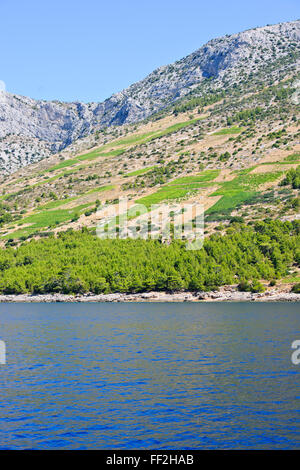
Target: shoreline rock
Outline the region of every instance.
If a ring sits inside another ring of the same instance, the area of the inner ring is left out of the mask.
[[[295,302],[300,301],[300,294],[293,293],[284,291],[280,292],[275,290],[262,293],[241,292],[227,288],[222,291],[202,292],[176,292],[172,293],[166,292],[157,292],[157,291],[133,294],[120,293],[104,294],[90,294],[76,295],[58,294],[60,293],[37,295],[26,294],[16,295],[0,295],[0,303],[59,303],[78,302],[82,303],[87,302],[223,302],[253,302],[257,301],[266,302]]]

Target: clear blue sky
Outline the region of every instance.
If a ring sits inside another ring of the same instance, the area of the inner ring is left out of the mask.
[[[212,38],[241,31],[253,27],[298,19],[300,15],[300,4],[298,0],[136,0],[0,0],[0,32],[1,46],[0,79],[4,81],[8,91],[36,98],[49,99],[92,101],[102,101],[113,93],[119,91],[145,76],[159,66],[173,62],[192,52]]]

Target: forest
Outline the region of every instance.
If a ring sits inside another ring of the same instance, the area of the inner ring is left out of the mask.
[[[154,290],[175,291],[181,290],[198,291],[202,290],[209,291],[218,289],[222,285],[238,284],[241,290],[262,291],[264,288],[260,281],[267,280],[274,283],[289,274],[290,268],[300,265],[300,221],[288,222],[270,220],[245,223],[232,222],[223,232],[216,232],[204,241],[203,249],[192,251],[186,250],[184,241],[175,240],[168,244],[155,240],[127,239],[101,240],[85,228],[79,231],[69,230],[48,237],[23,241],[19,246],[8,246],[0,250],[0,294],[40,293],[64,293],[68,294],[125,292],[132,293]]]

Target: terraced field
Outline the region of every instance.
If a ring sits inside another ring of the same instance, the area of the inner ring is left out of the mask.
[[[224,182],[218,190],[211,194],[211,196],[223,196],[214,205],[207,210],[207,214],[227,212],[234,209],[242,204],[256,195],[260,187],[266,183],[277,181],[282,176],[283,172],[277,172],[258,174],[251,174],[252,169],[245,171],[241,171],[237,177],[230,181]]]
[[[246,98],[233,95],[231,100],[224,104],[220,99],[212,100],[213,104],[203,108],[180,112],[180,107],[165,114],[159,115],[138,124],[108,130],[83,142],[78,151],[72,150],[63,152],[46,161],[33,165],[5,179],[0,185],[0,236],[4,241],[42,235],[50,231],[55,233],[70,228],[95,228],[99,222],[98,209],[117,202],[119,197],[126,197],[133,207],[137,204],[144,204],[149,211],[151,205],[174,201],[196,201],[206,206],[206,232],[210,233],[215,230],[218,222],[229,224],[233,217],[242,217],[249,221],[265,217],[287,217],[293,220],[299,211],[298,191],[290,187],[279,187],[280,182],[289,168],[296,168],[300,161],[299,126],[287,105],[285,112],[282,103],[278,104],[268,96],[267,105],[262,101],[259,106],[274,107],[266,113],[267,118],[254,121],[239,120],[238,125],[226,124],[229,116],[244,108]],[[253,107],[253,100],[265,100],[264,94],[249,95],[248,107]],[[255,119],[256,113],[250,111],[241,114]],[[270,93],[278,93],[275,87]],[[130,217],[135,217],[133,208]]]
[[[239,134],[243,129],[239,127],[235,126],[233,126],[233,127],[221,129],[221,130],[214,132],[213,136],[214,135],[226,135]]]
[[[160,189],[156,192],[148,196],[136,200],[136,203],[144,204],[148,209],[152,205],[167,201],[177,201],[188,198],[190,196],[192,196],[197,193],[199,189],[204,188],[210,186],[210,183],[218,176],[219,172],[218,170],[208,170],[198,175],[188,176],[179,178],[174,180],[168,184],[165,185]]]
[[[51,229],[58,225],[58,224],[65,223],[72,220],[76,220],[79,215],[83,210],[90,206],[90,204],[80,205],[71,210],[63,209],[44,211],[40,212],[24,218],[20,224],[26,227],[15,231],[11,234],[4,237],[5,238],[17,238],[30,235],[40,229],[45,228]]]
[[[127,178],[129,177],[142,175],[148,172],[154,168],[155,168],[155,166],[151,166],[151,167],[144,168],[130,172],[122,176],[125,178]]]

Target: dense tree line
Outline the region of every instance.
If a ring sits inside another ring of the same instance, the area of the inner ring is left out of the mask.
[[[174,241],[168,245],[156,240],[100,240],[86,229],[79,231],[70,230],[43,239],[26,241],[17,247],[8,247],[0,250],[0,292],[6,294],[59,292],[64,293],[80,293],[137,292],[153,290],[213,290],[219,286],[250,281],[252,287],[258,285],[257,280],[281,278],[287,274],[289,267],[300,263],[300,222],[270,221],[258,222],[254,226],[234,223],[229,227],[224,235],[217,233],[206,239],[202,250],[192,251],[186,250],[184,241]]]

